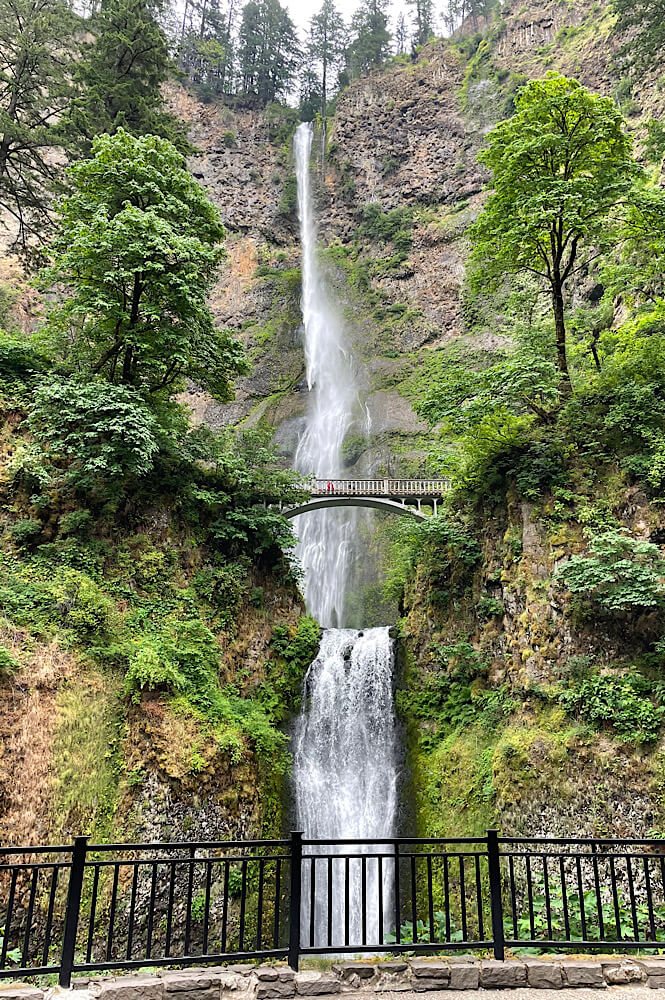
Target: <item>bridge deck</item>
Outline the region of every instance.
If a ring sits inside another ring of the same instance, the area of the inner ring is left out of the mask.
[[[400,500],[410,498],[416,499],[433,498],[442,498],[449,487],[447,480],[383,479],[360,480],[342,479],[316,479],[311,482],[311,497],[353,496],[366,497],[380,497]]]

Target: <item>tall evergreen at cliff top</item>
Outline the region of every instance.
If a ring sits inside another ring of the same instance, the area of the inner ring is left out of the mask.
[[[78,72],[78,81],[81,92],[70,113],[69,125],[73,134],[88,150],[94,136],[106,133],[113,134],[121,127],[133,135],[156,134],[175,142],[180,147],[185,146],[184,131],[176,119],[163,110],[160,86],[167,80],[171,65],[166,38],[159,20],[163,12],[162,0],[104,0],[98,13],[93,16],[90,27],[95,37],[88,46]]]
[[[354,38],[348,50],[348,68],[353,77],[381,66],[390,53],[391,34],[388,28],[388,0],[363,0],[351,19]]]
[[[309,59],[320,66],[321,114],[326,116],[328,94],[330,87],[330,74],[340,66],[344,51],[346,38],[346,30],[344,21],[332,0],[323,0],[321,7],[313,17],[310,23],[310,36],[308,48]]]
[[[252,0],[243,8],[238,40],[238,56],[240,80],[240,92],[255,99],[264,106],[284,95],[289,89],[294,79],[299,59],[299,46],[295,27],[288,13],[277,0]]]
[[[64,0],[0,0],[0,204],[15,220],[17,232],[16,245],[25,249],[30,237],[44,237],[49,221],[48,210],[57,182],[57,172],[47,153],[64,142],[60,119],[71,98],[67,67],[74,50],[74,34],[78,19]]]

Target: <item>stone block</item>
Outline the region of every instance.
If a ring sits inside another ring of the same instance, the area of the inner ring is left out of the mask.
[[[646,976],[647,984],[650,988],[665,988],[665,959],[652,958],[650,959],[636,959],[636,962]]]
[[[210,992],[217,986],[218,991],[219,976],[209,971],[203,970],[187,970],[163,973],[161,977],[166,993],[189,993]],[[208,1000],[201,996],[200,1000]]]
[[[22,982],[5,983],[0,981],[0,997],[4,1000],[43,1000],[44,992],[36,987]]]
[[[450,980],[447,978],[425,978],[417,979],[412,985],[413,992],[422,993],[443,990],[448,990]]]
[[[254,971],[254,973],[259,980],[263,982],[271,982],[279,980],[279,972],[276,968],[268,966],[259,966]]]
[[[478,962],[451,962],[450,969],[450,989],[464,990],[469,989],[479,989],[480,970]]]
[[[100,1000],[163,1000],[165,992],[164,985],[161,979],[155,976],[124,976],[114,980],[101,983]]]
[[[416,978],[438,979],[443,980],[449,980],[450,976],[450,968],[446,962],[439,960],[428,961],[426,960],[413,960],[409,963],[411,971]]]
[[[606,985],[604,980],[602,967],[600,962],[580,960],[564,960],[561,967],[564,979],[564,984],[573,987],[589,987],[602,988]]]
[[[407,962],[402,960],[389,960],[391,961],[380,962],[377,967],[380,973],[395,974],[405,972],[408,967]]]
[[[295,980],[283,980],[277,979],[272,981],[259,981],[256,990],[256,996],[257,1000],[274,1000],[274,998],[291,998],[295,996],[296,990]]]
[[[480,983],[483,988],[512,988],[526,985],[527,981],[526,969],[523,963],[511,960],[503,961],[493,960],[480,961]]]
[[[224,967],[222,967],[224,971],[246,976],[251,975],[254,970],[254,966],[243,964],[235,964]]]
[[[527,981],[529,986],[534,988],[549,989],[560,989],[563,985],[563,978],[560,964],[552,961],[542,961],[525,959],[524,963],[527,973]]]
[[[341,983],[335,976],[328,974],[323,974],[315,972],[305,972],[296,974],[295,981],[297,993],[304,996],[321,996],[339,993],[341,989]]]
[[[348,979],[353,975],[357,976],[360,980],[366,980],[372,978],[377,970],[373,964],[360,961],[350,961],[333,965],[332,970],[344,980]]]
[[[631,959],[623,959],[618,961],[601,961],[603,976],[606,982],[610,985],[625,985],[643,981],[645,975],[643,971],[636,962]]]

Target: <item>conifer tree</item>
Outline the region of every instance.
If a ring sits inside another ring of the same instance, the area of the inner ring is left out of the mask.
[[[0,202],[13,221],[14,246],[26,251],[32,241],[44,237],[49,227],[49,206],[58,183],[58,172],[49,153],[66,142],[60,120],[71,99],[68,66],[75,49],[73,41],[78,19],[64,0],[0,0]]]
[[[106,133],[113,134],[123,128],[132,135],[155,134],[171,140],[181,147],[186,146],[183,129],[174,117],[165,112],[162,105],[161,85],[168,77],[171,65],[167,41],[159,20],[163,12],[162,0],[103,0],[100,10],[92,19],[91,28],[95,38],[88,46],[78,72],[78,81],[83,93],[74,103],[69,120],[72,133],[82,137],[84,149],[89,150],[94,136]]]
[[[336,8],[333,0],[323,0],[322,6],[310,22],[310,38],[308,48],[308,57],[320,67],[321,115],[326,118],[330,74],[332,70],[339,68],[344,51],[346,38],[346,30],[343,18]]]
[[[388,0],[361,0],[361,4],[354,14],[351,23],[353,38],[348,54],[349,69],[352,76],[357,76],[372,69],[380,67],[390,55],[391,34],[388,28]]]
[[[434,7],[433,0],[406,0],[407,6],[412,9],[412,13],[414,24],[414,33],[412,37],[414,45],[419,46],[427,42],[434,32]]]
[[[263,107],[287,93],[294,80],[299,60],[299,46],[295,27],[288,13],[278,0],[251,0],[242,9],[238,41],[238,57],[241,94],[255,97]]]

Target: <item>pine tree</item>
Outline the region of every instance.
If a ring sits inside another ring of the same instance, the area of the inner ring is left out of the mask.
[[[310,22],[310,38],[308,48],[309,59],[321,66],[320,82],[321,104],[320,104],[322,116],[326,118],[330,71],[339,68],[344,51],[346,38],[346,28],[342,17],[335,7],[334,0],[323,0],[321,8],[314,16]]]
[[[390,55],[390,47],[391,35],[388,29],[387,11],[389,6],[389,0],[363,0],[353,16],[351,25],[354,38],[349,48],[348,55],[349,70],[352,76],[357,76],[372,69],[380,67]]]
[[[288,91],[294,81],[299,61],[299,46],[295,27],[288,13],[277,0],[250,0],[242,10],[238,41],[238,57],[241,93],[255,97],[260,105],[264,106],[274,101]]]
[[[12,246],[26,251],[31,243],[44,236],[49,226],[49,206],[58,183],[58,173],[48,153],[65,142],[60,120],[71,99],[67,68],[75,48],[73,40],[78,20],[64,0],[0,0],[0,201],[5,212],[12,217],[15,234]]]
[[[167,41],[159,20],[163,12],[162,0],[103,0],[100,10],[92,19],[91,29],[95,37],[89,45],[78,71],[78,81],[83,93],[75,102],[69,117],[71,132],[83,138],[84,149],[89,150],[94,136],[106,133],[113,134],[123,128],[132,135],[155,134],[170,139],[182,148],[186,146],[183,129],[174,117],[165,112],[162,105],[161,85],[168,77],[171,67]]]
[[[434,10],[433,0],[406,0],[407,6],[411,8],[413,12],[414,26],[414,32],[412,39],[414,45],[419,46],[427,42],[434,32],[433,28]]]

